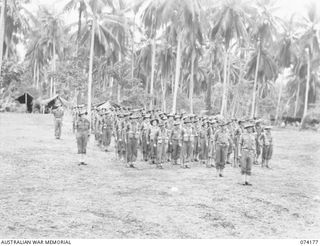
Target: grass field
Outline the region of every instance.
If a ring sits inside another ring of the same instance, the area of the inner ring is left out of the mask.
[[[208,169],[198,164],[193,165],[191,169],[181,169],[167,165],[162,171],[146,163],[137,163],[137,169],[129,169],[116,160],[113,152],[106,153],[99,150],[91,137],[88,149],[88,166],[77,166],[76,142],[71,130],[71,117],[65,117],[61,141],[54,138],[52,115],[40,115],[7,113],[0,116],[0,238],[193,238],[318,238],[320,233],[320,133],[291,130],[274,130],[274,154],[271,171],[254,165],[252,179],[253,187],[240,186],[241,179],[240,170],[227,165],[224,178],[216,177],[214,169]]]

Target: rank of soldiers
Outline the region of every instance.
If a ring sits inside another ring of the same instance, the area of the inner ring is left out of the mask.
[[[240,167],[244,185],[251,185],[250,180],[252,164],[257,164],[261,154],[261,167],[270,168],[270,160],[272,156],[273,145],[271,133],[271,126],[261,124],[261,120],[237,119],[226,120],[220,116],[200,116],[193,114],[167,114],[158,110],[131,109],[125,107],[104,109],[93,108],[91,125],[97,145],[104,151],[109,151],[113,136],[116,156],[130,168],[134,168],[138,159],[138,151],[142,160],[160,169],[164,167],[163,163],[170,163],[174,165],[178,165],[182,168],[190,168],[192,163],[199,162],[208,168],[216,167],[218,177],[223,177],[223,171],[226,164],[230,164],[234,167]],[[78,153],[85,153],[82,143],[79,139],[88,137],[89,125],[82,116],[86,113],[81,106],[76,106],[73,112],[73,122],[74,130],[77,131]]]

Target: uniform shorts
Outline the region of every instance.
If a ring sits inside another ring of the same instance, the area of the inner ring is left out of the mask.
[[[273,146],[271,145],[264,145],[262,149],[262,159],[265,160],[270,160],[272,158],[273,150]]]
[[[77,137],[75,138],[77,138],[78,154],[86,154],[86,150],[88,139],[88,132],[84,132],[86,133],[77,133]]]
[[[217,144],[216,147],[216,157],[215,162],[217,170],[218,169],[224,169],[227,158],[228,149],[228,145],[221,145]]]
[[[241,174],[251,175],[252,163],[253,165],[255,155],[254,151],[246,150],[242,150],[241,165]]]

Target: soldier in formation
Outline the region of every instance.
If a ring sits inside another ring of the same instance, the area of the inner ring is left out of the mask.
[[[120,160],[129,168],[134,168],[138,160],[145,161],[157,168],[162,169],[169,165],[178,165],[182,168],[191,168],[196,162],[208,168],[215,167],[217,172],[217,177],[223,177],[226,164],[230,164],[235,168],[240,168],[244,185],[251,185],[250,180],[252,164],[257,163],[260,154],[262,158],[261,163],[261,167],[270,167],[270,160],[272,156],[273,144],[271,133],[270,126],[263,127],[260,120],[241,119],[241,120],[234,119],[230,120],[225,119],[220,116],[201,116],[181,114],[168,114],[164,113],[159,110],[152,110],[148,111],[141,109],[137,109],[133,110],[125,107],[111,108],[107,110],[94,108],[92,123],[96,142],[104,150],[108,149],[112,141],[114,142],[116,156]],[[83,120],[80,114],[75,113],[79,122],[83,125]],[[79,124],[75,124],[78,133]],[[261,154],[257,149],[261,149]]]

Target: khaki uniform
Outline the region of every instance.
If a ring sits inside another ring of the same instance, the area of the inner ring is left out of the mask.
[[[216,146],[216,156],[215,160],[216,168],[221,170],[224,169],[227,159],[228,148],[230,143],[230,136],[228,131],[227,130],[225,131],[220,130],[218,131],[217,131],[214,137],[214,141]]]
[[[240,141],[241,151],[241,174],[245,174],[250,176],[251,174],[252,165],[255,159],[256,149],[256,134],[252,133],[244,133],[241,137]]]
[[[84,118],[81,118],[77,121],[76,126],[76,135],[78,150],[78,154],[86,154],[86,150],[88,139],[90,127],[90,121]]]
[[[62,124],[64,113],[63,109],[64,108],[60,107],[54,110],[53,111],[55,126],[55,137],[58,139],[60,139],[61,136]]]
[[[188,127],[188,126],[182,129],[182,167],[188,167],[188,164],[186,163],[190,163],[192,161],[193,155],[194,133],[192,127]]]

